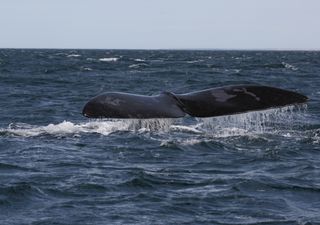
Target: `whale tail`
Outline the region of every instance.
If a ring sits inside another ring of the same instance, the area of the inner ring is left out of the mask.
[[[95,97],[86,104],[83,110],[83,115],[92,118],[176,118],[183,117],[187,114],[196,117],[211,117],[235,114],[286,106],[288,105],[304,103],[309,99],[305,96],[295,92],[272,87],[255,85],[238,85],[234,86],[227,86],[183,94],[175,94],[168,91],[156,96],[146,96],[115,92],[111,93],[105,93]]]
[[[205,90],[186,94],[176,95],[183,107],[183,110],[188,114],[195,117],[210,117],[235,114],[259,110],[265,110],[265,109],[281,107],[289,105],[303,103],[307,101],[307,97],[298,93],[277,88],[265,86],[249,85],[238,85],[236,86],[229,86]]]

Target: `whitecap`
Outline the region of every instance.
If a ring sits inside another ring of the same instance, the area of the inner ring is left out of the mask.
[[[106,62],[115,62],[119,59],[115,57],[111,57],[109,58],[100,58],[99,61]]]
[[[203,60],[189,60],[191,61],[187,61],[187,63],[191,64],[205,61]]]
[[[80,57],[82,55],[76,54],[71,54],[66,57]]]
[[[127,67],[132,68],[134,69],[135,68],[140,68],[142,66],[146,66],[148,65],[144,63],[141,63],[137,64],[132,64]]]
[[[141,66],[138,64],[133,64],[128,66],[130,68],[139,68]]]
[[[298,70],[298,68],[288,63],[284,62],[282,62],[282,64],[286,69],[290,69],[294,71]]]
[[[134,61],[139,62],[146,62],[144,61],[146,60],[142,59],[136,58],[138,59],[134,59]]]
[[[60,53],[56,53],[53,55],[60,56],[65,56],[66,54],[67,53],[58,52]]]
[[[92,71],[92,68],[88,67],[82,67],[81,69],[84,71]]]

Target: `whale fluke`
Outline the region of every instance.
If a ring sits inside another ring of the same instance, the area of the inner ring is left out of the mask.
[[[183,117],[187,114],[196,117],[210,117],[235,114],[272,108],[281,107],[289,105],[303,103],[307,101],[307,97],[299,93],[273,87],[256,85],[238,85],[234,86],[229,86],[214,88],[183,94],[175,94],[171,92],[164,92],[159,95],[153,96],[138,95],[118,92],[108,92],[97,96],[90,100],[83,108],[83,115],[90,118],[176,118]]]

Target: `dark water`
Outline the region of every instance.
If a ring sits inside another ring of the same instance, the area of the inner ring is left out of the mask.
[[[320,224],[320,52],[253,52],[231,51],[130,51],[92,50],[0,50],[0,224],[147,224],[275,224]],[[87,100],[103,91],[121,91],[142,94],[157,94],[164,90],[180,93],[218,86],[249,83],[269,85],[301,92],[310,98],[308,106],[292,107],[218,118],[199,119],[187,117],[179,120],[90,120],[79,114]]]

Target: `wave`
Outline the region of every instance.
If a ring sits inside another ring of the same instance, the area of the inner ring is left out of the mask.
[[[138,59],[134,59],[134,61],[139,62],[145,62],[147,60],[136,58]]]
[[[193,60],[187,61],[187,63],[192,64],[197,63],[205,61],[200,59],[198,60]]]
[[[144,67],[148,66],[148,65],[144,63],[141,63],[137,64],[132,64],[128,66],[129,68],[134,69],[142,67]]]
[[[138,68],[141,66],[138,64],[131,64],[133,65],[129,65],[128,67],[133,69]]]
[[[242,66],[242,69],[255,69],[259,68],[270,69],[287,69],[295,71],[299,69],[295,66],[291,64],[284,62],[279,62],[277,63],[270,63],[258,64],[254,64],[248,65],[246,64]]]
[[[71,54],[66,56],[70,58],[71,57],[80,57],[82,55],[76,54]]]
[[[282,65],[287,69],[293,70],[294,71],[298,70],[298,68],[288,63],[284,62],[282,62]]]
[[[106,62],[114,62],[118,61],[118,58],[114,57],[109,57],[111,58],[100,58],[99,61]]]
[[[89,67],[81,67],[80,69],[83,71],[92,71],[93,69]]]

